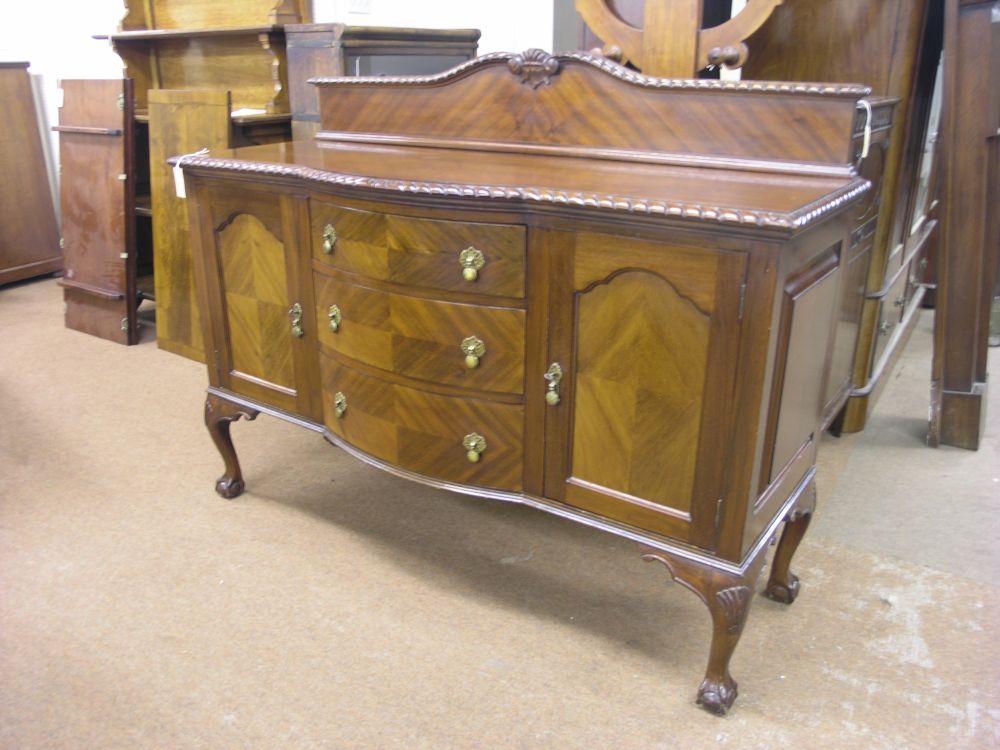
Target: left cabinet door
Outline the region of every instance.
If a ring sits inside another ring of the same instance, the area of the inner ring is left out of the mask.
[[[187,179],[195,280],[201,310],[211,384],[316,422],[321,419],[316,336],[308,241],[309,219],[307,197],[221,180]]]
[[[124,344],[134,344],[138,341],[134,209],[133,100],[131,79],[111,80],[64,80],[59,83],[64,94],[56,130],[60,133],[61,217],[65,277],[59,282],[64,288],[67,327]]]

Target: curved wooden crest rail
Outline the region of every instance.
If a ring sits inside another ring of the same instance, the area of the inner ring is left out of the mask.
[[[827,383],[851,208],[870,187],[850,163],[855,108],[865,86],[657,79],[580,52],[555,56],[533,49],[521,54],[491,54],[434,77],[318,79],[322,126],[316,139],[184,158],[196,275],[210,360],[206,423],[227,467],[216,488],[227,498],[245,489],[229,431],[231,421],[265,412],[314,430],[367,463],[415,481],[468,494],[524,504],[628,538],[704,601],[714,620],[711,653],[697,701],[718,714],[727,711],[737,694],[727,666],[744,624],[769,541],[786,524],[766,589],[771,597],[791,603],[800,588],[788,565],[813,513],[816,437]]]

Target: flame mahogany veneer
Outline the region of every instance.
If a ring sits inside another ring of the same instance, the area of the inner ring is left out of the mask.
[[[855,204],[871,186],[853,167],[852,139],[857,101],[869,93],[864,86],[654,79],[580,52],[554,56],[533,49],[521,55],[493,54],[429,78],[318,78],[321,124],[315,140],[218,152],[183,160],[210,381],[205,421],[227,465],[216,489],[231,498],[245,489],[229,432],[231,421],[267,412],[310,428],[363,461],[419,482],[464,493],[525,504],[629,538],[706,603],[714,622],[709,664],[697,701],[718,714],[728,710],[737,692],[727,666],[742,630],[769,542],[785,524],[766,587],[767,595],[790,604],[800,588],[788,566],[813,512],[816,438],[827,393],[842,279]]]

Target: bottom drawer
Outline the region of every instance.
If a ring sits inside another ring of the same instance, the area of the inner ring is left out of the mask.
[[[522,489],[523,425],[523,406],[514,404],[501,404],[473,399],[438,395],[380,380],[347,367],[327,356],[321,356],[325,424],[332,432],[363,452],[397,467],[445,481],[482,487],[518,491]],[[466,438],[478,434],[485,442],[485,447],[475,445],[471,462]]]

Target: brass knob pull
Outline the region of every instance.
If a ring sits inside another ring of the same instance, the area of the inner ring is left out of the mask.
[[[296,303],[289,309],[289,315],[291,319],[291,332],[295,337],[300,338],[304,336],[304,331],[302,324],[303,310],[300,303]]]
[[[473,463],[479,462],[482,453],[486,450],[487,446],[486,440],[480,435],[476,433],[469,433],[463,440],[463,446],[466,450],[466,456],[468,460]]]
[[[547,382],[547,390],[545,396],[546,403],[551,406],[555,406],[559,404],[561,400],[560,393],[560,383],[563,375],[561,367],[558,363],[553,363],[543,377]]]
[[[485,266],[485,258],[482,252],[471,246],[460,252],[459,262],[463,269],[463,277],[466,281],[473,282],[477,280],[479,271]]]
[[[462,340],[460,348],[465,356],[465,364],[467,368],[472,369],[478,367],[481,358],[486,352],[486,347],[484,342],[476,336],[470,336]]]
[[[328,311],[329,327],[332,332],[337,333],[342,322],[342,314],[340,308],[335,304],[330,306]]]
[[[879,326],[878,331],[880,335],[888,335],[893,328],[893,324],[889,321],[882,321]]]
[[[343,418],[347,408],[347,400],[345,394],[341,392],[337,392],[334,397],[334,403],[335,413],[338,419]]]
[[[331,224],[325,224],[323,231],[323,243],[322,245],[324,253],[328,254],[332,254],[337,239],[337,235],[334,226]]]

